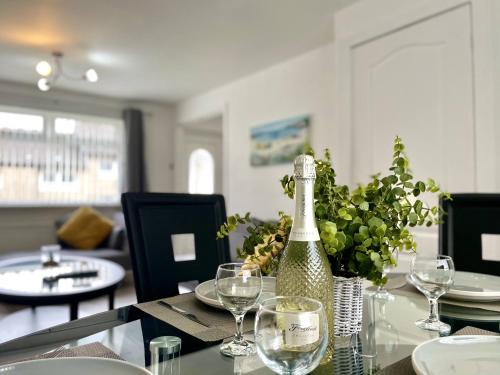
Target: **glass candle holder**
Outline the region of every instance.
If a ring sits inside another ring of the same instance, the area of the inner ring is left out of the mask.
[[[57,244],[53,244],[51,245],[45,245],[40,247],[41,255],[41,262],[43,267],[54,267],[59,265],[61,261],[61,246]]]
[[[151,365],[151,371],[153,375],[180,375],[180,364],[181,338],[174,336],[161,336],[150,341]]]

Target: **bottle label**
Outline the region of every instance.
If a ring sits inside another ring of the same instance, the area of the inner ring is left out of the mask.
[[[319,317],[317,313],[303,313],[301,314],[283,314],[283,318],[285,335],[284,339],[287,346],[303,346],[317,342],[319,339]]]
[[[320,238],[318,230],[316,227],[312,228],[295,228],[295,226],[292,226],[292,229],[289,238],[289,240],[294,241],[302,241],[304,242],[313,241],[315,242],[320,240]]]

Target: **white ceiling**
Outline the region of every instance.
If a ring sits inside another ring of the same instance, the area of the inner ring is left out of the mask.
[[[70,73],[79,74],[91,66],[97,70],[101,80],[95,84],[60,80],[58,87],[83,92],[129,99],[176,101],[221,85],[325,44],[333,39],[332,13],[356,0],[0,0],[0,79],[35,84],[37,77],[34,68],[38,60],[50,58],[51,51],[60,50],[65,53],[64,66]]]

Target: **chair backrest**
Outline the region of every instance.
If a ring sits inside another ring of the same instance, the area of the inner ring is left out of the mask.
[[[441,254],[453,256],[456,270],[500,275],[500,261],[487,260],[483,259],[482,235],[500,235],[500,194],[465,193],[463,194],[451,194],[452,200],[442,200],[441,204],[446,213],[439,228],[439,248]],[[500,240],[497,241],[499,248],[495,251],[500,255]]]
[[[201,282],[214,278],[218,265],[229,261],[229,246],[228,239],[216,240],[216,233],[222,223],[226,220],[225,203],[223,196],[219,195],[205,195],[162,193],[123,193],[122,198],[122,204],[127,228],[137,296],[139,303],[179,294],[178,282],[196,280]],[[175,262],[172,240],[172,235],[189,234],[194,235],[195,259]]]

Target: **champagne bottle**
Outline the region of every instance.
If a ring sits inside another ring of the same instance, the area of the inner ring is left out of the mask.
[[[317,299],[323,303],[327,316],[329,332],[329,338],[327,350],[322,363],[330,361],[333,355],[334,344],[333,325],[333,277],[327,256],[321,243],[316,223],[314,209],[314,185],[316,176],[314,158],[308,155],[300,155],[295,159],[294,166],[295,194],[295,214],[288,242],[284,250],[279,263],[276,284],[277,295],[292,296],[302,296]]]

